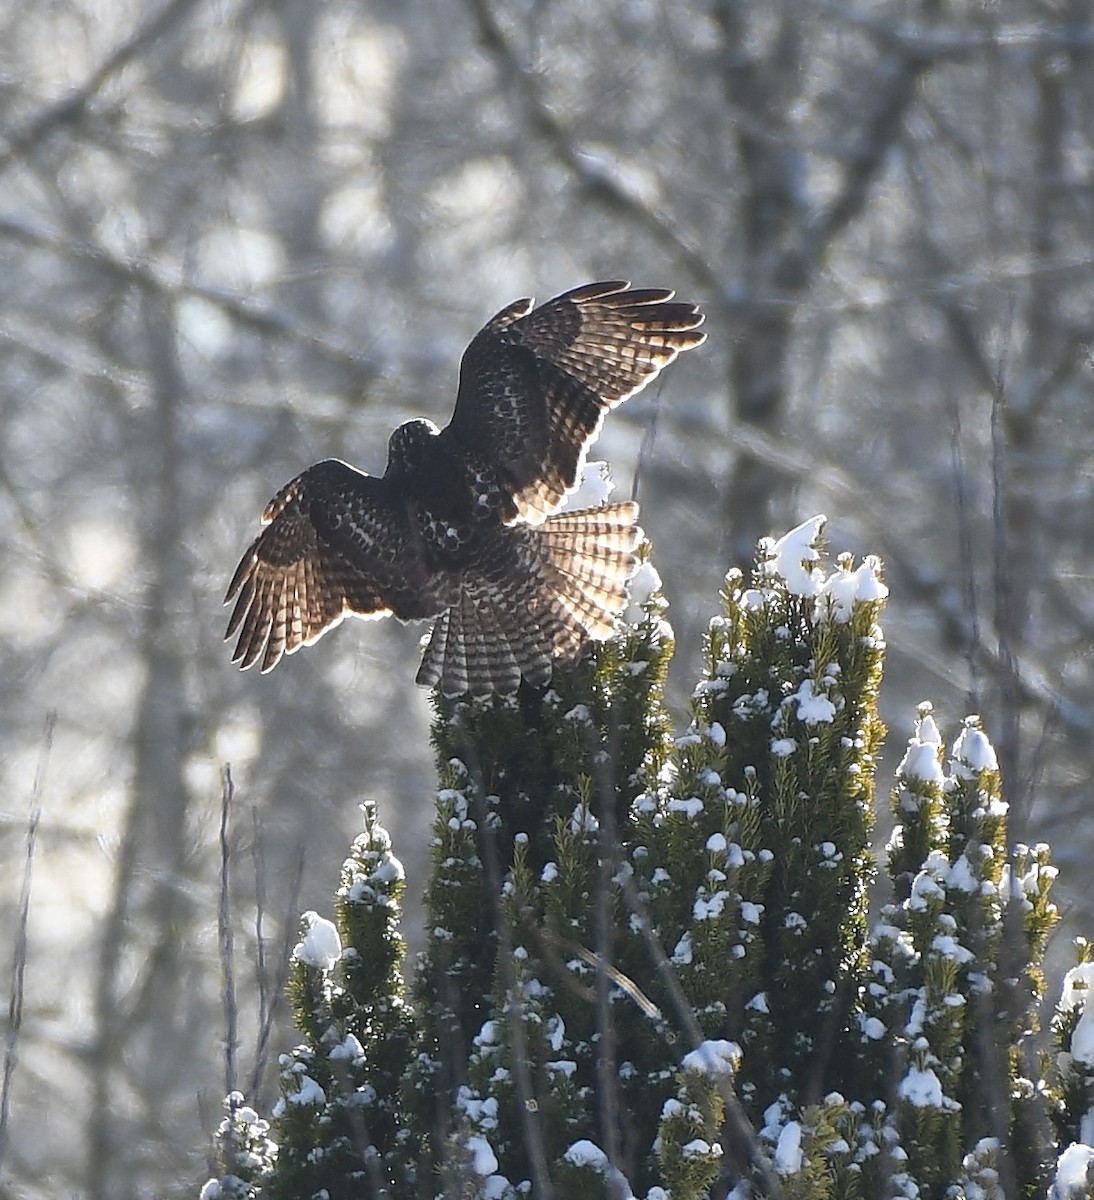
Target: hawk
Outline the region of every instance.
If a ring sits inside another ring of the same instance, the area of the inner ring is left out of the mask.
[[[270,671],[286,655],[314,642],[346,617],[434,620],[416,682],[441,688],[445,696],[513,694],[523,679],[537,687],[550,680],[553,664],[574,661],[587,639],[605,639],[626,602],[626,585],[636,566],[637,504],[615,503],[577,511],[559,511],[578,483],[588,446],[598,435],[605,413],[639,391],[682,351],[703,343],[702,313],[664,288],[632,289],[626,281],[582,285],[535,308],[531,299],[519,299],[494,316],[470,343],[462,358],[455,410],[443,431],[423,418],[401,424],[390,437],[386,473],[376,478],[334,458],[312,465],[278,492],[261,515],[265,527],[243,556],[227,590],[224,603],[236,602],[224,637],[239,635],[232,661]]]

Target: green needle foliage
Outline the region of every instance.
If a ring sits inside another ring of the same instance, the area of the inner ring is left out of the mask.
[[[948,752],[928,705],[921,705],[891,800],[897,824],[880,871],[871,850],[877,757],[884,733],[877,708],[885,645],[879,623],[886,593],[876,560],[827,566],[816,547],[821,518],[760,547],[754,578],[727,576],[686,731],[673,739],[662,695],[673,641],[648,561],[619,634],[545,689],[487,701],[437,698],[433,735],[439,778],[426,899],[427,947],[402,981],[399,900],[405,881],[372,809],[343,867],[331,928],[308,913],[289,988],[303,1043],[281,1058],[281,1098],[268,1125],[236,1095],[221,1130],[225,1174],[205,1185],[206,1200],[222,1195],[286,1197],[672,1198],[774,1196],[842,1199],[1045,1196],[1059,1151],[1094,1126],[1094,1016],[1084,1009],[1094,970],[1084,943],[1053,1023],[1055,1057],[1035,1053],[1043,949],[1054,921],[1048,847],[1007,847],[1007,809],[994,753],[977,717],[967,719]]]

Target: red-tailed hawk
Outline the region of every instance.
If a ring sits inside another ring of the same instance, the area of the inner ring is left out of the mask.
[[[626,602],[626,584],[635,568],[637,505],[623,502],[574,512],[558,511],[578,482],[588,445],[596,438],[606,412],[637,392],[679,354],[705,341],[701,312],[666,289],[634,289],[619,281],[587,284],[534,308],[532,299],[517,300],[490,320],[463,354],[454,415],[443,431],[424,419],[403,423],[391,435],[385,474],[375,478],[333,458],[310,467],[279,491],[263,512],[264,529],[243,556],[224,599],[236,602],[225,637],[240,633],[233,658],[244,669],[260,660],[263,673],[349,616],[436,620],[416,680],[427,687],[439,683],[445,695],[513,693],[523,678],[536,686],[549,681],[553,663],[573,661],[587,638],[605,639]]]

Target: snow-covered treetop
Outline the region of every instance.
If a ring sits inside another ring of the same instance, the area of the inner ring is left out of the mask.
[[[868,555],[857,568],[853,566],[852,555],[845,553],[838,557],[836,566],[830,573],[820,565],[821,553],[818,545],[827,519],[822,513],[808,519],[778,539],[764,538],[759,545],[760,566],[765,577],[782,579],[790,595],[816,598],[818,615],[843,623],[850,620],[855,603],[885,600],[889,592],[881,577],[881,562],[875,555]],[[743,596],[746,607],[759,608],[767,597],[766,589],[750,589]]]
[[[293,957],[304,964],[325,971],[331,970],[340,959],[342,952],[341,940],[337,929],[333,923],[310,910],[302,914],[301,923],[304,931],[302,939],[294,948]]]

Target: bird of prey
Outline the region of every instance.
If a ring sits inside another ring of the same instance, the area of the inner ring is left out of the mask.
[[[392,432],[384,476],[371,476],[339,460],[327,459],[308,468],[279,491],[261,515],[265,527],[242,557],[224,598],[235,603],[225,637],[239,634],[232,661],[270,671],[286,655],[314,642],[346,617],[434,620],[416,682],[450,695],[512,694],[523,679],[537,687],[550,680],[553,664],[573,662],[587,639],[605,639],[626,602],[626,585],[635,568],[637,504],[613,503],[578,511],[559,511],[579,481],[587,449],[598,434],[606,413],[648,384],[676,355],[705,341],[700,310],[665,288],[633,289],[624,281],[588,283],[533,308],[533,299],[519,299],[492,317],[463,353],[454,415],[442,431],[425,419],[410,420]]]

